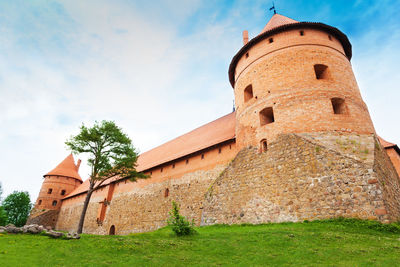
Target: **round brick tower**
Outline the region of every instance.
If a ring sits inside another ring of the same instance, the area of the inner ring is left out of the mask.
[[[229,69],[229,78],[234,90],[236,109],[236,141],[239,148],[250,146],[260,146],[260,149],[267,149],[267,143],[275,139],[278,134],[285,133],[301,133],[334,131],[361,134],[374,133],[375,131],[366,106],[361,97],[352,69],[350,61],[352,54],[351,45],[346,35],[336,28],[321,23],[299,22],[278,14],[275,14],[259,35],[249,41],[247,31],[243,32],[243,39],[244,45],[232,60]]]
[[[82,180],[78,172],[81,161],[79,159],[76,165],[72,154],[70,154],[54,169],[48,173],[44,175],[44,179],[39,195],[35,204],[35,211],[46,210],[58,210],[61,205],[61,201],[64,197],[70,193],[77,187],[82,184]]]

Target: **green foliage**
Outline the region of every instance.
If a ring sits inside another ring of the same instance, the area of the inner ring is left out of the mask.
[[[129,137],[112,121],[102,121],[100,122],[96,122],[90,129],[83,124],[80,128],[80,132],[78,135],[70,137],[65,143],[73,153],[77,154],[82,153],[86,153],[88,156],[88,163],[91,168],[91,174],[90,179],[93,181],[101,181],[112,177],[118,175],[122,177],[129,177],[133,182],[137,178],[147,178],[144,174],[137,172],[135,168],[138,155]]]
[[[4,206],[0,206],[0,226],[5,226],[7,224],[8,220],[7,215],[3,207]]]
[[[194,234],[195,233],[194,226],[194,221],[190,222],[186,220],[186,218],[179,213],[179,208],[178,204],[174,201],[172,201],[172,208],[170,212],[169,211],[170,216],[167,221],[168,225],[171,226],[176,235],[181,236]]]
[[[2,206],[7,214],[8,222],[13,224],[18,227],[23,226],[26,222],[30,211],[32,207],[30,200],[29,193],[20,191],[15,191],[6,197],[2,204]]]
[[[18,235],[8,234],[0,234],[0,266],[267,266],[397,266],[400,261],[400,247],[399,234],[385,231],[372,230],[367,226],[370,222],[356,220],[354,225],[351,220],[344,219],[325,221],[312,221],[308,223],[273,223],[262,225],[219,225],[196,227],[199,234],[188,236],[184,238],[172,234],[169,227],[152,232],[140,233],[124,236],[108,236],[82,235],[80,240],[66,240],[52,239],[46,236],[23,234]]]

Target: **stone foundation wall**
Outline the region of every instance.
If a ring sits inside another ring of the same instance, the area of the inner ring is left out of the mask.
[[[41,225],[46,227],[49,226],[53,229],[55,228],[58,219],[59,211],[60,210],[47,210],[45,211],[39,212],[31,215],[28,219],[26,223],[26,225],[35,224]]]
[[[393,166],[388,164],[386,156],[375,142],[374,135],[339,134],[333,132],[322,134],[291,134],[279,135],[276,141],[270,144],[266,153],[259,153],[257,148],[248,148],[242,149],[228,167],[214,183],[206,195],[202,217],[201,224],[206,225],[221,223],[235,224],[240,223],[258,223],[311,220],[343,216],[367,219],[375,219],[385,222],[394,221],[399,211],[400,205],[398,189],[398,184],[392,185],[398,179],[393,173]],[[385,183],[384,189],[380,186]]]
[[[131,191],[127,192],[118,193],[118,184],[116,184],[116,192],[106,210],[105,219],[100,225],[96,222],[99,208],[99,202],[105,198],[102,194],[93,195],[88,208],[84,225],[84,232],[94,234],[108,234],[111,226],[114,225],[117,234],[128,234],[134,232],[141,232],[154,230],[166,225],[166,221],[168,217],[168,213],[172,206],[171,203],[174,200],[181,205],[181,213],[190,220],[194,220],[198,226],[200,223],[201,212],[203,207],[204,196],[211,184],[221,173],[226,168],[226,164],[222,164],[217,166],[210,170],[200,170],[186,174],[177,179],[170,179],[157,183],[152,183],[148,184],[143,187],[134,187]],[[81,202],[75,200],[73,204],[63,204],[57,225],[57,229],[61,230],[70,231],[76,230],[83,203],[83,197]],[[169,191],[167,197],[165,191],[167,187]]]

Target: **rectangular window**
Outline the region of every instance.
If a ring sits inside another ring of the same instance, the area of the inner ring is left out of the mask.
[[[341,98],[332,98],[331,101],[333,109],[334,114],[346,114],[347,112],[347,108],[345,104],[345,100]]]
[[[260,124],[261,126],[275,122],[274,121],[274,117],[273,108],[271,107],[266,107],[268,108],[264,108],[259,114],[260,118]]]

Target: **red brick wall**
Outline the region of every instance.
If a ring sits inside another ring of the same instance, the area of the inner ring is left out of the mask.
[[[274,42],[270,44],[267,38],[248,50],[248,57],[244,56],[240,59],[236,68],[236,81],[234,91],[235,95],[237,119],[236,130],[236,138],[239,149],[250,145],[257,146],[262,139],[267,139],[268,142],[273,141],[279,133],[291,133],[337,131],[359,133],[374,133],[374,129],[366,106],[362,99],[349,61],[344,54],[341,44],[335,39],[329,40],[328,33],[316,30],[304,29],[305,35],[300,37],[299,30],[293,30],[273,35]],[[260,127],[259,112],[267,107],[272,107],[275,121]],[[344,98],[346,107],[346,114],[334,114],[331,99],[335,97]],[[314,64],[323,64],[328,66],[326,79],[317,79],[314,70]],[[253,98],[245,103],[244,99],[244,90],[250,83],[253,88]]]

